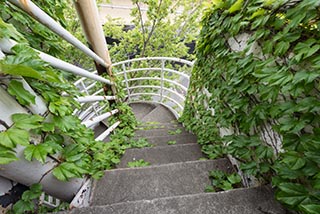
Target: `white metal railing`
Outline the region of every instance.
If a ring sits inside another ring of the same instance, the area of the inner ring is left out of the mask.
[[[96,124],[117,113],[118,112],[117,108],[106,113],[105,110],[108,105],[105,101],[113,100],[117,97],[113,96],[106,96],[101,88],[105,84],[112,86],[114,83],[107,79],[96,74],[96,72],[92,72],[71,64],[35,49],[39,53],[39,57],[48,63],[53,67],[59,69],[69,72],[77,76],[85,78],[91,81],[91,85],[88,87],[81,83],[81,85],[75,84],[84,95],[76,98],[82,105],[84,108],[76,110],[74,113],[77,115],[81,115],[82,123],[88,127],[92,127]],[[10,0],[7,1],[19,7],[28,14],[51,30],[76,48],[80,50],[99,64],[106,68],[110,67],[110,63],[106,62],[106,60],[99,56],[76,38],[42,10],[29,0],[19,1],[21,0]],[[75,196],[71,202],[71,206],[79,207],[88,205],[88,198],[91,186],[91,179],[84,179],[77,181],[76,178],[69,189],[62,189],[62,191],[54,191],[52,187],[48,188],[44,187],[44,189],[49,189],[61,198],[69,198]],[[11,49],[17,44],[14,40],[6,39],[0,39],[0,57],[2,58],[6,56],[6,54],[14,54]],[[47,194],[43,194],[39,199],[41,203],[51,207],[57,207],[61,201]],[[110,125],[96,140],[102,140],[108,136],[120,123],[119,121]],[[36,96],[36,99],[42,100],[38,95],[34,93],[32,89],[22,77],[19,77],[19,81],[23,82],[24,88]],[[36,114],[47,110],[45,103],[40,110],[38,105],[32,106],[33,110],[31,112]],[[95,104],[88,107],[89,110],[85,109],[88,103]],[[100,83],[99,88],[93,88],[98,82]],[[11,179],[22,182],[24,180],[12,178]],[[90,94],[89,90],[94,90],[94,93]],[[39,175],[33,176],[25,175],[28,177],[35,177]],[[6,113],[5,111],[0,113],[0,115]],[[58,184],[56,180],[54,185]],[[104,104],[100,105],[101,101]],[[100,33],[103,34],[102,30]]]
[[[128,60],[116,63],[112,65],[116,76],[124,83],[127,94],[125,101],[130,103],[139,102],[146,102],[161,103],[172,111],[177,117],[181,116],[183,109],[193,63],[182,59],[166,57],[147,57]],[[115,100],[117,96],[106,96],[102,88],[103,84],[114,85],[111,81],[98,75],[97,72],[92,72],[66,62],[49,55],[40,51],[36,50],[39,54],[40,58],[56,68],[72,73],[80,78],[74,84],[83,95],[75,99],[81,103],[81,109],[75,110],[74,114],[78,116],[87,127],[93,127],[100,122],[119,112],[117,109],[105,112],[107,105],[106,101]],[[19,7],[27,13],[78,49],[100,64],[106,67],[112,66],[103,59],[76,38],[56,22],[42,10],[29,0],[20,1],[18,0],[10,0],[8,1]],[[81,187],[71,203],[71,206],[79,207],[86,206],[91,186],[91,179],[83,179]],[[7,54],[13,54],[11,48],[17,44],[14,40],[2,39],[0,42],[0,56],[3,57]],[[102,134],[96,138],[97,142],[104,139],[120,124],[120,120],[109,126]],[[61,202],[47,195],[43,195],[40,199],[43,203],[49,206],[56,206]],[[26,84],[25,88],[37,96],[27,84],[21,76],[21,80]]]
[[[170,109],[174,113],[177,118],[181,116],[183,110],[190,79],[190,75],[193,67],[193,62],[182,59],[170,57],[147,57],[143,58],[137,58],[116,63],[113,64],[114,74],[119,78],[121,78],[125,86],[127,94],[127,102],[132,103],[144,101],[145,102],[153,102],[160,103]],[[151,76],[148,74],[151,73]]]

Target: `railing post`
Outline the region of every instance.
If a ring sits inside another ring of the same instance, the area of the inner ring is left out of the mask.
[[[165,60],[161,60],[161,82],[160,97],[160,102],[164,101],[163,100],[163,94],[164,80],[164,72],[165,64]]]
[[[109,75],[111,81],[114,82],[114,77],[112,71],[111,64],[111,60],[107,46],[101,23],[100,22],[98,14],[98,10],[96,0],[74,0],[74,2],[79,18],[81,22],[82,28],[85,34],[90,47],[99,56],[110,66],[105,67],[97,62],[95,62],[96,67],[99,75],[106,73]],[[112,94],[116,96],[116,87],[111,85]],[[106,93],[109,89],[104,87]]]
[[[130,92],[128,80],[127,75],[125,64],[122,64],[122,68],[124,73],[124,77],[127,90],[128,95],[128,99],[129,101],[131,97],[130,96]]]

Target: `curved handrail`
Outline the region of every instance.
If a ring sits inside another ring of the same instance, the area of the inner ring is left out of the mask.
[[[128,103],[141,102],[156,102],[164,105],[175,114],[178,119],[182,115],[183,110],[190,79],[190,75],[194,62],[173,57],[146,57],[142,58],[137,58],[112,64],[115,76],[122,78],[122,82],[125,86],[127,94],[126,98]],[[148,76],[152,72],[152,76]],[[146,96],[149,100],[145,100]],[[146,91],[147,88],[150,91]]]

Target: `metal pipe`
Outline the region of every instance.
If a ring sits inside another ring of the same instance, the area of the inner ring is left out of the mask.
[[[110,63],[106,61],[91,50],[85,45],[80,41],[53,19],[31,1],[29,0],[9,0],[11,3],[17,6],[23,10],[35,19],[44,25],[74,46],[93,59],[97,62],[105,67],[109,67],[111,63]]]
[[[165,60],[161,60],[161,82],[160,97],[160,102],[162,102],[163,98],[163,94],[164,80],[164,74]]]
[[[99,75],[102,75],[103,73],[107,73],[112,81],[114,79],[111,67],[111,59],[109,53],[104,33],[102,28],[102,24],[100,22],[98,14],[99,14],[97,5],[95,0],[74,0],[75,7],[77,11],[79,18],[81,22],[82,28],[86,36],[88,42],[90,46],[98,56],[100,56],[110,66],[106,67],[102,67],[97,64],[96,65],[97,70]],[[111,88],[113,95],[117,95],[116,87],[111,85]]]
[[[101,134],[94,140],[99,141],[100,141],[104,140],[108,135],[109,137],[109,134],[117,128],[120,123],[120,121],[117,121],[116,123],[111,126],[105,131]]]
[[[101,82],[111,85],[113,84],[111,81],[100,76],[94,74],[88,71],[59,59],[52,56],[44,53],[40,51],[33,49],[39,53],[39,57],[43,60],[50,64],[51,66],[74,74],[77,75]],[[7,39],[1,39],[0,42],[0,47],[4,52],[8,53],[12,53],[11,48],[15,46],[17,44],[15,41]]]
[[[122,67],[124,76],[124,80],[126,85],[128,96],[128,100],[130,100],[130,92],[128,80],[127,75],[125,64],[122,64]]]
[[[143,85],[139,85],[135,86],[129,87],[130,91],[132,89],[147,88],[161,89],[161,86],[144,85]],[[185,97],[176,91],[173,90],[169,88],[163,87],[163,91],[164,90],[176,95],[177,96],[182,100],[185,100]]]
[[[83,124],[87,127],[90,127],[102,121],[115,114],[119,112],[119,111],[120,110],[117,109],[113,110],[109,112],[103,114],[93,118],[82,123]]]
[[[126,69],[126,73],[136,72],[141,71],[161,71],[161,68],[157,68],[158,67],[154,68],[138,68],[127,70]],[[189,75],[182,72],[171,69],[165,68],[163,68],[163,71],[170,72],[177,74],[186,78],[189,79],[190,77]],[[117,72],[116,74],[117,76],[120,75],[124,74],[124,71],[120,71],[122,72]]]
[[[145,57],[143,58],[137,58],[123,61],[116,63],[115,63],[112,65],[113,67],[121,64],[133,62],[139,61],[156,60],[164,60],[173,61],[189,65],[189,66],[193,66],[194,65],[194,61],[190,61],[178,58],[172,57]]]
[[[99,101],[110,100],[114,100],[115,98],[115,96],[85,96],[83,97],[79,97],[74,100],[76,100],[80,103],[94,102]]]
[[[71,179],[67,182],[63,182],[58,180],[54,177],[51,170],[57,166],[57,162],[51,158],[47,158],[44,164],[40,163],[41,162],[35,160],[31,162],[25,160],[24,151],[25,147],[18,145],[15,149],[16,156],[20,159],[19,160],[6,164],[1,165],[0,176],[1,176],[28,186],[32,185],[40,180],[43,187],[44,192],[56,197],[65,201],[69,201],[73,198],[76,193],[80,188],[83,182],[83,179],[77,178]],[[17,113],[23,113],[28,114],[27,110],[23,107],[0,86],[0,110],[0,118],[4,121],[10,126],[14,125],[11,116],[11,115]],[[0,126],[0,131],[4,131],[4,127]]]

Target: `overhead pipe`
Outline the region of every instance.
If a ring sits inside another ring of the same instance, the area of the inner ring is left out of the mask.
[[[12,4],[16,5],[28,14],[41,23],[57,34],[61,37],[80,50],[88,56],[92,58],[97,62],[102,65],[106,67],[110,66],[109,62],[106,61],[91,50],[85,45],[64,28],[57,22],[37,6],[31,1],[29,0],[9,0]]]
[[[43,60],[48,63],[53,67],[78,75],[84,77],[111,85],[113,84],[111,81],[102,77],[92,73],[86,70],[61,60],[50,55],[34,49],[36,51],[39,53],[39,57]],[[1,48],[3,52],[9,53],[13,53],[11,49],[17,44],[15,41],[7,39],[1,39],[0,42],[0,50]]]
[[[74,0],[75,7],[77,11],[83,30],[86,36],[88,42],[90,46],[96,54],[102,58],[109,66],[105,67],[96,62],[95,64],[99,75],[103,75],[104,73],[108,74],[112,82],[114,79],[111,66],[112,64],[107,45],[105,37],[102,26],[99,19],[99,14],[97,5],[95,0]],[[112,86],[108,88],[104,87],[105,93],[111,89],[113,95],[117,95],[116,86]]]

